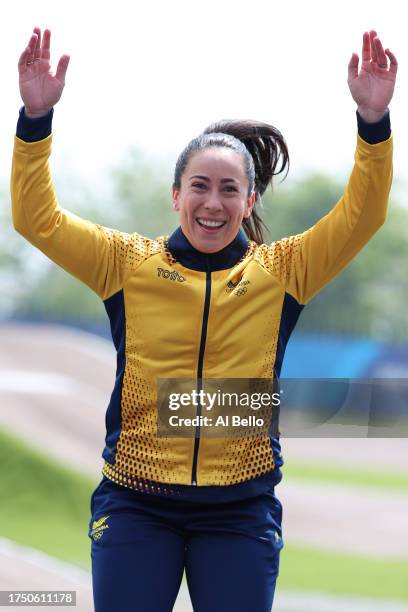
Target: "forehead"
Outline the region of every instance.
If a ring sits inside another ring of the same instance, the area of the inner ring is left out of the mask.
[[[246,177],[244,166],[244,161],[241,155],[235,151],[224,147],[211,147],[200,151],[196,151],[191,157],[186,168],[185,176],[188,180],[192,175],[199,174],[204,174],[214,179],[228,177],[235,178],[241,181]]]

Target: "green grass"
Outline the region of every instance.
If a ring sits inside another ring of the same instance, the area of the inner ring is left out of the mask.
[[[335,594],[346,594],[369,597],[374,599],[378,598],[402,600],[408,601],[408,561],[395,561],[362,557],[355,555],[328,552],[289,545],[285,545],[281,553],[280,564],[280,574],[278,580],[278,588],[303,591],[329,592]]]
[[[330,483],[337,485],[348,485],[360,488],[383,488],[408,493],[408,467],[407,473],[396,474],[391,471],[387,472],[382,472],[343,468],[331,466],[326,466],[311,464],[300,464],[286,459],[282,470],[285,479],[290,480],[291,478],[303,480]]]
[[[90,540],[87,535],[88,525],[90,518],[90,496],[97,483],[72,471],[29,448],[25,444],[8,433],[0,430],[0,534],[21,544],[32,547],[64,560],[75,563],[87,569],[90,569]]]
[[[58,558],[77,564],[86,569],[90,570],[90,541],[87,535],[90,512],[90,496],[97,483],[65,467],[33,450],[10,434],[0,431],[0,515],[1,535],[17,542],[43,551]],[[382,598],[408,599],[408,562],[368,558],[285,545],[281,557],[281,566],[278,588],[348,594]],[[288,479],[292,477],[341,483],[353,481],[358,486],[362,485],[363,473],[351,474],[340,469],[299,467],[294,465],[285,465],[285,475]],[[403,488],[404,479],[375,474],[363,474],[371,486],[385,486],[389,477],[396,490]]]

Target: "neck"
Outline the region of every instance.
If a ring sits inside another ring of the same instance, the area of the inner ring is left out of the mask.
[[[200,271],[214,271],[227,269],[235,265],[244,255],[248,248],[249,242],[241,228],[233,241],[217,252],[209,253],[205,253],[196,249],[189,241],[182,231],[181,227],[178,227],[169,238],[167,242],[167,246],[174,258],[178,261],[185,267]]]

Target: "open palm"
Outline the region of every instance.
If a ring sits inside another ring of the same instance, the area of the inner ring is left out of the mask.
[[[394,90],[398,65],[395,55],[388,49],[384,50],[381,42],[375,31],[371,30],[370,32],[365,32],[363,36],[362,61],[360,72],[358,72],[359,56],[354,52],[348,66],[348,84],[353,98],[359,107],[377,113],[383,113],[387,108],[392,98]],[[390,65],[388,67],[387,55],[390,61]]]
[[[60,58],[55,75],[51,74],[50,55],[50,40],[51,34],[50,30],[46,29],[41,40],[41,32],[40,28],[34,28],[34,32],[30,38],[28,45],[21,55],[18,64],[20,93],[25,106],[26,113],[30,116],[39,116],[45,114],[57,103],[61,96],[65,83],[65,77],[70,57],[66,54]]]

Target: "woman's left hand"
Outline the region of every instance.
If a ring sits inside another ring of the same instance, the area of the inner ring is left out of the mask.
[[[385,113],[392,98],[394,90],[398,65],[396,57],[388,48],[384,51],[382,44],[375,30],[363,34],[362,61],[360,72],[358,70],[359,56],[354,52],[348,66],[348,83],[351,94],[358,106],[358,111],[364,120],[371,122],[379,121]],[[387,55],[390,62],[388,66]]]

